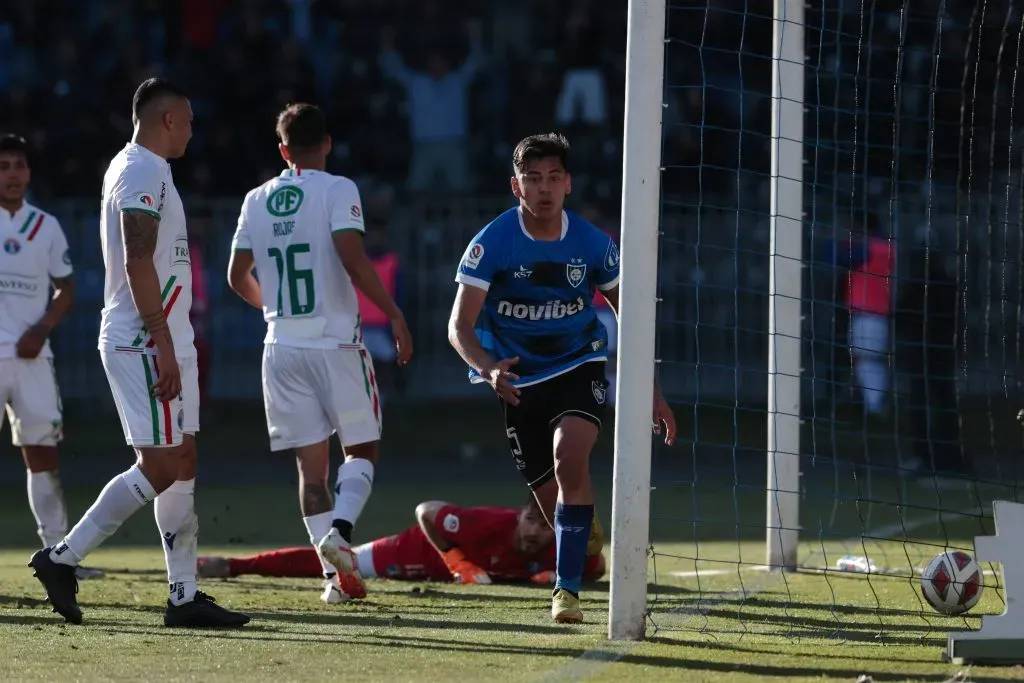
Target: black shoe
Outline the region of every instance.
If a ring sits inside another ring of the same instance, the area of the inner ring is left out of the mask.
[[[76,625],[81,624],[83,619],[82,612],[77,602],[78,583],[74,566],[61,564],[53,562],[49,556],[51,549],[47,548],[35,552],[27,565],[35,570],[34,575],[42,584],[54,611],[64,617],[66,621]]]
[[[240,627],[250,622],[250,617],[244,613],[231,611],[217,605],[215,599],[201,591],[197,591],[193,600],[181,605],[175,605],[169,601],[164,616],[164,626],[169,627]]]

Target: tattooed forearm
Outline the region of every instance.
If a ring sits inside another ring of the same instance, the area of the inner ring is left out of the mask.
[[[139,211],[122,211],[121,216],[121,229],[126,261],[141,259],[152,259],[156,246],[159,223],[155,216]]]
[[[324,481],[320,483],[310,483],[304,484],[301,493],[301,500],[302,514],[307,517],[331,511],[333,506],[331,495]]]

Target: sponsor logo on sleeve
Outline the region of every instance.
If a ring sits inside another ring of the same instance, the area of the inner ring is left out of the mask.
[[[464,259],[464,264],[467,269],[476,269],[479,265],[484,254],[484,248],[481,244],[477,243],[471,246]]]
[[[350,208],[350,218],[354,221],[362,222],[362,214],[361,207],[357,204],[353,204]]]
[[[172,266],[181,264],[191,266],[189,246],[187,236],[180,236],[175,239],[170,252],[170,263]]]
[[[609,246],[607,250],[605,268],[608,270],[613,270],[619,265],[620,257],[618,248],[614,240],[610,240]]]
[[[154,197],[151,193],[143,192],[138,194],[137,198],[139,203],[149,208],[155,208],[155,201]]]
[[[70,255],[69,249],[66,249],[63,254],[62,259],[65,265],[72,266],[72,261]]]
[[[453,534],[458,532],[460,525],[460,521],[457,515],[450,513],[445,516],[443,523],[443,528],[448,532]]]

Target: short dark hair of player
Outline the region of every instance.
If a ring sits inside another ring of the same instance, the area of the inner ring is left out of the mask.
[[[146,80],[138,86],[133,98],[132,107],[133,120],[138,121],[148,106],[159,99],[166,96],[188,99],[188,94],[186,90],[168,79],[160,77],[154,77]]]
[[[13,133],[9,133],[0,137],[0,154],[21,154],[27,161],[29,147],[27,141],[22,137]]]
[[[543,516],[543,512],[540,506],[535,497],[531,494],[528,498],[524,508],[527,512],[542,516]]]
[[[526,172],[528,166],[533,162],[548,158],[557,158],[563,167],[568,168],[567,162],[570,149],[570,144],[565,136],[557,133],[549,133],[529,136],[521,140],[517,145],[513,153],[513,166],[517,175]]]
[[[314,105],[306,103],[295,103],[287,106],[278,116],[276,126],[276,133],[282,144],[292,150],[311,150],[320,146],[327,135],[327,124],[326,117],[321,109]]]

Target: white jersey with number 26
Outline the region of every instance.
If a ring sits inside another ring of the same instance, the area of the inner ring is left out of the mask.
[[[264,343],[306,348],[362,348],[357,294],[334,246],[332,234],[346,230],[365,231],[358,188],[350,179],[325,172],[289,168],[280,175],[248,193],[242,207],[232,245],[234,251],[252,251],[261,288],[264,318],[269,326]]]

